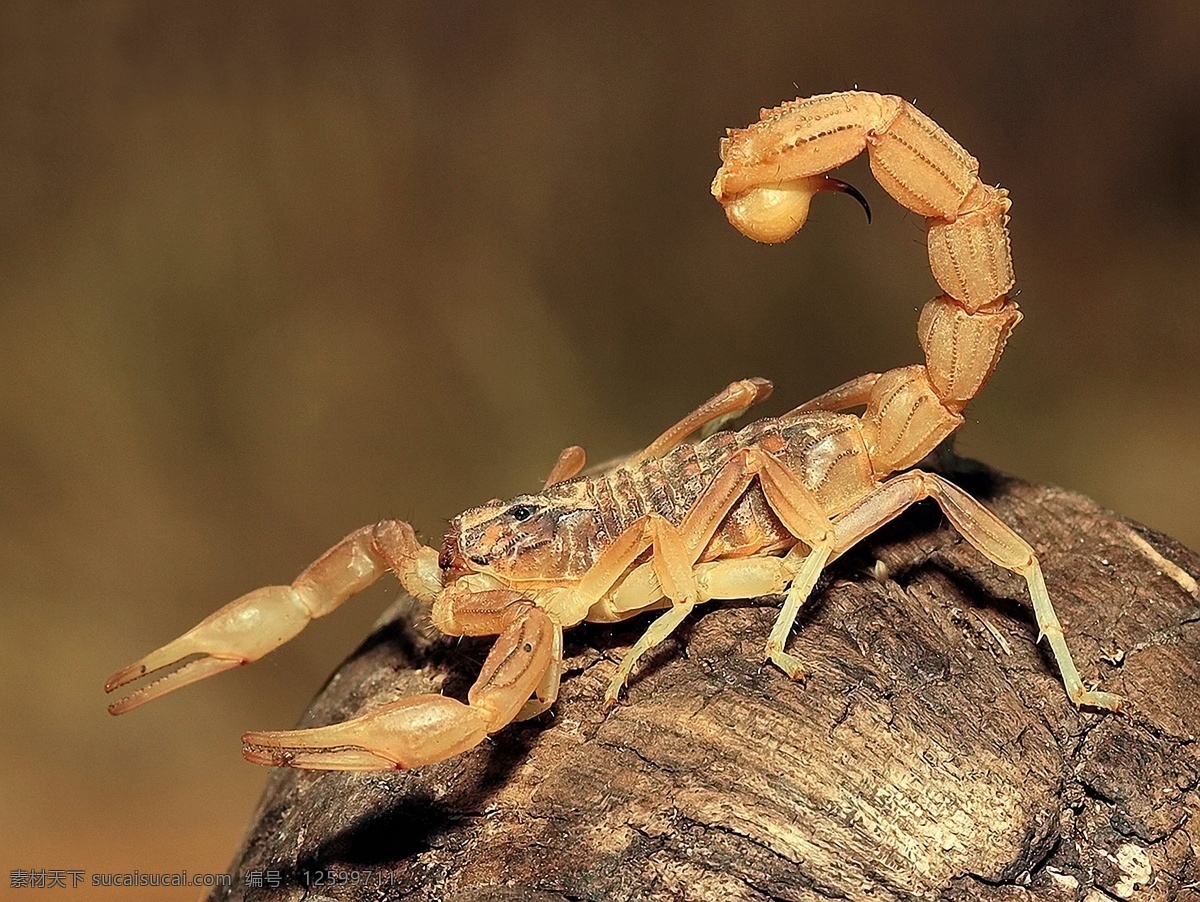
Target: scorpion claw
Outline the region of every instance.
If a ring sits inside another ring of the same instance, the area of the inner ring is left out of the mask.
[[[105,691],[110,692],[149,674],[171,667],[176,668],[109,706],[110,714],[119,715],[174,690],[213,675],[254,661],[297,634],[312,616],[299,592],[291,587],[265,587],[251,592],[225,606],[186,633],[112,675],[105,684]]]
[[[401,699],[347,721],[322,727],[279,732],[249,732],[243,735],[243,757],[256,764],[326,770],[365,771],[414,768],[456,755],[478,744],[487,734],[492,718],[488,710],[439,695],[424,694]]]
[[[249,762],[268,766],[291,767],[331,770],[364,770],[403,769],[402,763],[357,745],[337,742],[334,734],[328,732],[329,728],[321,728],[316,731],[247,732],[243,736],[243,757]],[[302,734],[325,732],[324,745],[310,745],[320,740]]]
[[[188,660],[194,652],[188,652],[165,659],[168,646],[132,664],[111,676],[105,685],[105,692],[111,692],[142,677],[175,665],[181,665],[155,680],[145,684],[110,705],[108,709],[111,714],[117,715],[125,713],[174,690],[216,674],[249,663],[241,658],[208,654]]]

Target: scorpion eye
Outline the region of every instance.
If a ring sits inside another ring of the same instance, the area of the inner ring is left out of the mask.
[[[507,513],[514,519],[519,522],[523,522],[531,517],[536,510],[532,505],[523,504],[512,506]]]

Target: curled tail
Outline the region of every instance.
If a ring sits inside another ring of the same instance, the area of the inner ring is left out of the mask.
[[[913,466],[963,422],[961,411],[987,382],[1021,313],[1007,295],[1014,283],[1007,226],[1010,203],[1007,190],[983,184],[978,177],[978,162],[930,118],[899,97],[854,91],[797,99],[760,112],[760,120],[744,129],[729,129],[719,148],[722,161],[711,188],[732,224],[749,237],[770,243],[786,240],[804,225],[812,196],[820,190],[844,190],[844,184],[824,174],[867,149],[873,174],[885,190],[906,208],[925,217],[930,265],[944,294],[926,303],[917,328],[927,363],[890,371],[873,380],[861,400],[868,406],[862,418],[877,475]]]

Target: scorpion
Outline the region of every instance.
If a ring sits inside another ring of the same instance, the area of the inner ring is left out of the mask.
[[[611,708],[641,656],[666,639],[699,605],[711,600],[783,595],[783,605],[766,641],[764,658],[798,681],[804,665],[785,649],[798,614],[827,564],[920,500],[933,499],[956,530],[983,556],[1026,579],[1039,634],[1053,653],[1067,695],[1074,704],[1115,712],[1123,699],[1085,686],[1071,656],[1032,547],[981,503],[942,476],[915,467],[963,422],[962,410],[987,382],[1021,313],[1008,295],[1014,284],[1008,233],[1009,192],[980,181],[977,161],[929,117],[900,97],[853,90],[798,99],[760,112],[759,122],[725,133],[712,192],[737,230],[762,243],[784,242],[803,226],[816,193],[836,190],[867,203],[851,186],[826,174],[866,150],[875,179],[902,206],[925,219],[929,262],[942,293],[923,306],[917,330],[926,362],[853,379],[779,417],[759,420],[734,431],[721,427],[772,393],[766,379],[738,380],[687,415],[641,451],[599,472],[586,472],[583,448],[563,450],[541,491],[472,508],[454,518],[440,550],[421,543],[409,523],[390,519],[356,530],[324,553],[289,585],[259,588],[223,607],[186,633],[110,677],[108,693],[164,668],[174,668],[109,706],[118,715],[177,688],[258,659],[391,571],[412,597],[430,605],[432,624],[445,635],[497,637],[465,702],[435,693],[405,697],[333,726],[244,734],[243,755],[254,763],[315,769],[364,771],[418,767],[461,754],[512,722],[532,718],[554,705],[563,671],[563,630],[582,623],[615,623],[648,611],[662,611],[620,662],[604,696]]]

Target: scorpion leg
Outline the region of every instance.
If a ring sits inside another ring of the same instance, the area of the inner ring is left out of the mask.
[[[677,446],[699,430],[714,432],[742,413],[751,406],[767,399],[774,388],[770,381],[757,377],[734,382],[668,429],[646,448],[632,459],[631,463],[661,456]]]
[[[698,564],[692,569],[697,586],[697,604],[717,599],[743,599],[784,593],[799,568],[794,559],[770,555],[755,555],[750,557],[728,558]],[[588,611],[588,622],[618,622],[656,608],[670,605],[663,595],[650,563],[644,563],[633,569],[613,590],[612,594]]]
[[[765,656],[795,681],[805,676],[802,662],[784,650],[800,608],[811,592],[822,570],[833,554],[833,532],[829,517],[812,493],[798,476],[769,453],[753,447],[725,467],[736,477],[740,490],[734,494],[715,492],[714,497],[726,499],[723,505],[715,505],[704,519],[706,524],[723,519],[757,475],[768,503],[785,527],[809,549],[803,556],[797,554],[798,545],[781,561],[775,558],[723,561],[697,568],[697,575],[703,572],[704,601],[712,597],[748,597],[780,591],[790,581],[784,604],[768,638]],[[660,620],[670,623],[665,614]]]
[[[543,491],[558,483],[568,480],[578,475],[586,465],[586,452],[581,446],[569,446],[561,452],[543,486]]]
[[[833,553],[833,530],[828,515],[798,475],[769,454],[755,449],[753,453],[760,482],[769,505],[787,529],[810,548],[800,565],[785,598],[785,602],[769,636],[765,656],[794,680],[804,678],[804,669],[799,659],[785,652],[785,646],[801,606],[810,594],[821,572]]]
[[[111,692],[157,670],[183,665],[108,706],[113,715],[124,713],[164,694],[217,673],[252,662],[294,637],[314,618],[325,615],[368,586],[390,568],[411,594],[429,602],[441,587],[437,550],[421,545],[408,523],[392,520],[359,529],[334,546],[301,573],[290,586],[273,586],[256,589],[218,610],[182,636],[115,673],[106,681],[105,692]]]
[[[610,709],[617,704],[621,690],[625,685],[634,666],[645,653],[665,640],[682,623],[695,607],[695,600],[684,603],[673,603],[669,609],[655,620],[623,658],[605,693],[605,706]]]
[[[754,477],[749,466],[749,452],[744,452],[729,460],[686,514],[678,530],[657,514],[649,514],[638,523],[646,524],[638,534],[639,524],[633,524],[600,558],[576,588],[581,598],[590,608],[616,588],[629,566],[648,548],[652,549],[651,565],[664,595],[671,601],[671,608],[657,619],[623,659],[605,694],[606,706],[613,706],[638,659],[647,651],[668,637],[694,607],[699,597],[693,568],[723,518],[747,489]]]
[[[601,584],[609,583],[601,594],[605,594],[630,564],[648,548],[651,552],[650,564],[661,588],[661,592],[671,603],[671,608],[653,624],[623,658],[605,693],[606,707],[614,705],[637,660],[648,650],[666,638],[693,609],[697,601],[697,589],[692,570],[698,551],[693,554],[680,530],[660,515],[652,512],[625,532],[641,532],[634,543],[626,545],[623,566],[620,558],[596,563],[607,565],[596,574]],[[598,583],[587,583],[596,570],[594,566],[580,586],[594,590]]]
[[[768,641],[767,656],[794,679],[804,675],[799,662],[782,650],[799,609],[832,552],[832,528],[824,511],[799,478],[769,454],[752,447],[728,461],[681,522],[678,532],[683,548],[655,545],[651,565],[657,568],[664,557],[670,569],[693,568],[720,523],[758,477],[770,504],[787,528],[812,549],[799,566],[780,615]],[[606,704],[613,705],[639,657],[668,637],[694,607],[699,598],[698,591],[682,601],[659,576],[664,595],[672,601],[671,608],[656,620],[623,659],[606,692]],[[739,573],[706,574],[706,579],[745,579],[752,583],[770,582],[775,575],[760,564],[741,567]],[[644,541],[634,546],[636,553],[625,559],[617,577],[647,547]],[[786,561],[778,566],[790,575],[791,565]]]
[[[789,412],[786,416],[812,411],[842,412],[858,406],[866,405],[871,397],[872,391],[881,374],[873,373],[857,377],[808,401]]]
[[[488,597],[458,618],[460,626],[470,631],[499,631],[499,635],[469,693],[467,704],[435,693],[406,697],[344,722],[323,727],[291,731],[246,733],[243,738],[243,756],[254,763],[327,770],[409,769],[449,758],[478,745],[488,734],[496,732],[528,710],[530,696],[546,684],[546,672],[561,665],[561,631],[544,611],[524,599],[512,601],[513,592],[480,593]]]
[[[620,691],[637,659],[647,650],[668,635],[697,603],[698,593],[693,567],[703,547],[711,537],[719,517],[709,524],[685,518],[683,527],[678,528],[657,513],[651,513],[630,524],[600,556],[575,588],[572,608],[584,613],[598,605],[622,583],[627,571],[644,552],[651,551],[650,566],[657,585],[653,594],[669,598],[671,610],[653,625],[622,661],[605,694],[606,704],[610,707],[615,704]],[[623,619],[620,613],[605,611],[610,615],[598,619],[609,621]]]
[[[630,459],[631,463],[663,455],[696,433],[711,434],[742,414],[749,407],[767,399],[774,388],[769,380],[755,377],[734,382],[668,429],[646,448]],[[561,452],[543,488],[568,480],[582,472],[586,464],[584,448],[572,445]]]
[[[1022,576],[1028,585],[1039,630],[1039,640],[1047,638],[1068,695],[1076,705],[1117,711],[1124,699],[1114,694],[1085,688],[1065,641],[1062,627],[1055,613],[1034,551],[1018,534],[963,490],[936,474],[913,470],[887,481],[850,511],[835,520],[835,553],[840,554],[917,502],[926,498],[934,499],[958,532],[983,555],[998,565]]]

